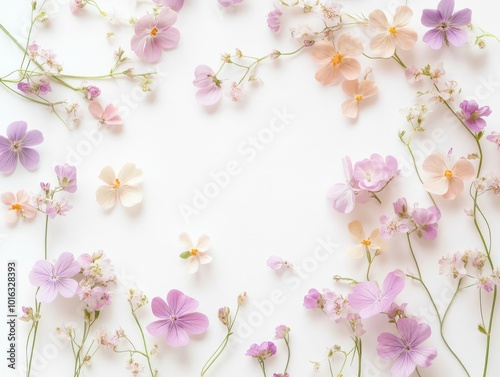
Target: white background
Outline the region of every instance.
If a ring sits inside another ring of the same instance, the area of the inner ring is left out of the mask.
[[[131,26],[113,26],[91,8],[74,17],[63,0],[52,2],[52,16],[45,25],[36,27],[32,37],[41,47],[54,49],[67,74],[93,75],[106,73],[113,63],[112,51],[123,46],[135,71],[155,70],[159,73],[154,91],[145,95],[129,80],[87,82],[102,87],[101,103],[116,103],[126,123],[120,133],[100,132],[80,96],[54,84],[50,98],[81,102],[83,118],[80,128],[70,131],[49,111],[1,90],[0,133],[4,135],[9,122],[25,119],[30,129],[41,129],[46,141],[37,148],[41,156],[40,167],[32,173],[19,166],[14,174],[0,177],[0,192],[24,189],[36,193],[40,181],[55,183],[54,165],[69,161],[78,166],[78,192],[67,196],[74,208],[66,217],[49,222],[49,259],[67,250],[77,255],[102,250],[113,260],[119,278],[111,307],[106,307],[94,327],[123,328],[139,344],[139,335],[127,308],[126,295],[129,287],[143,290],[149,298],[164,297],[170,289],[177,288],[200,301],[199,310],[208,315],[211,324],[206,334],[193,337],[188,347],[173,350],[148,334],[148,343],[160,342],[159,355],[152,360],[163,377],[195,376],[226,333],[217,320],[217,308],[226,305],[234,310],[238,293],[249,292],[229,348],[206,376],[259,376],[258,362],[243,355],[251,344],[273,339],[275,327],[283,323],[291,327],[292,359],[289,371],[291,376],[313,376],[311,360],[325,360],[327,348],[337,344],[350,349],[349,331],[320,314],[303,309],[302,298],[311,287],[347,292],[345,287],[332,282],[333,274],[364,280],[366,260],[352,260],[345,254],[352,243],[346,224],[359,219],[368,232],[379,225],[378,217],[392,211],[392,202],[403,196],[426,207],[431,205],[410,165],[407,152],[397,137],[398,130],[405,129],[405,113],[400,110],[417,102],[416,90],[426,90],[426,84],[412,86],[407,83],[402,69],[393,61],[360,60],[363,68],[371,67],[380,94],[362,103],[359,118],[352,122],[341,115],[340,105],[345,98],[340,86],[323,87],[313,79],[317,68],[307,50],[296,56],[264,62],[257,72],[260,83],[246,84],[238,104],[225,97],[215,108],[205,109],[194,100],[193,73],[196,66],[204,63],[217,70],[221,52],[233,52],[235,47],[252,56],[262,56],[276,48],[286,53],[300,46],[289,36],[289,26],[318,19],[292,10],[284,13],[282,31],[276,36],[266,26],[266,16],[273,2],[248,0],[235,9],[221,9],[214,0],[187,0],[175,26],[182,32],[179,47],[166,52],[157,66],[141,65],[130,50]],[[487,130],[499,130],[498,119],[500,45],[489,39],[486,51],[470,46],[432,51],[420,40],[425,30],[420,24],[422,3],[409,2],[415,13],[410,25],[420,33],[415,50],[399,54],[407,64],[419,67],[444,61],[447,79],[457,79],[462,89],[462,99],[475,97],[493,109]],[[355,162],[374,153],[395,155],[403,172],[381,195],[382,206],[373,201],[344,216],[334,212],[325,198],[328,187],[343,180],[341,157],[349,154]],[[465,193],[452,203],[437,198],[442,214],[437,241],[417,240],[415,246],[425,277],[439,302],[447,302],[451,288],[444,277],[438,275],[438,259],[449,253],[481,246],[470,219],[462,211],[471,206]],[[73,358],[68,346],[54,336],[55,327],[70,323],[82,327],[77,298],[57,300],[43,308],[33,376],[70,376]],[[18,261],[18,308],[32,305],[35,290],[26,278],[33,264],[43,257],[43,216],[32,221],[0,226],[1,281],[6,281],[6,260]],[[474,376],[482,375],[485,337],[476,330],[479,319],[476,288],[470,288],[452,309],[446,328],[448,339]],[[144,203],[129,210],[119,205],[106,212],[95,202],[95,192],[101,183],[97,177],[106,164],[118,170],[129,161],[144,170]],[[441,106],[428,116],[427,133],[414,141],[418,157],[453,147],[458,157],[475,151],[473,142]],[[421,371],[423,376],[463,375],[441,343],[435,317],[421,287],[409,281],[397,302],[409,302],[408,311],[432,325],[433,335],[425,344],[437,347],[439,356],[431,368]],[[211,236],[213,263],[188,276],[177,238],[180,233]],[[393,331],[382,316],[366,321],[363,376],[388,376],[391,364],[376,357],[376,336],[382,331]],[[372,278],[380,281],[395,268],[416,272],[403,235],[390,241],[388,249],[373,267]],[[240,166],[237,175],[195,215],[186,220],[179,211],[181,205],[191,205],[198,189],[203,191],[232,160]],[[473,7],[473,23],[500,36],[497,1],[457,2],[456,8]],[[29,21],[29,1],[18,1],[3,7],[0,21],[22,41]],[[126,357],[101,348],[85,376],[101,376],[107,373],[126,376]],[[268,143],[264,135],[262,151],[248,152],[250,137],[261,137],[279,111],[294,116]],[[345,1],[344,11],[367,14],[377,7],[391,13],[402,1]],[[18,67],[21,56],[5,35],[1,35],[1,76]],[[301,269],[296,275],[277,274],[265,265],[269,255],[280,255]],[[481,202],[493,228],[494,251],[500,240],[497,233],[499,200],[488,195]],[[150,7],[149,2],[115,1],[125,18],[142,16]],[[498,170],[499,154],[492,143],[484,143],[486,160],[483,172]],[[268,376],[281,371],[286,355],[283,342],[277,341],[279,354],[268,362]],[[500,369],[498,325],[492,340],[491,377]],[[24,363],[24,342],[28,325],[19,322],[18,367]],[[226,88],[242,71],[229,69],[221,74]],[[318,250],[326,241],[332,245],[327,259],[318,263]],[[155,319],[147,307],[139,314],[144,325]],[[6,303],[6,288],[0,289],[0,302]],[[369,39],[357,31],[367,49]],[[115,39],[105,39],[108,31],[115,32]],[[102,7],[109,10],[113,4],[103,0]],[[324,363],[320,375],[329,375]],[[3,355],[0,370],[7,370]],[[425,5],[435,8],[437,0]],[[0,335],[8,330],[2,324]]]

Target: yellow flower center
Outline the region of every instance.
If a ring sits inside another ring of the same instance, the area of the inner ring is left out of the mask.
[[[117,177],[115,180],[115,184],[111,187],[115,189],[116,189],[120,187],[121,183],[119,179]]]
[[[363,99],[363,96],[361,95],[357,95],[355,98],[356,101],[359,102]]]
[[[154,26],[152,30],[151,28],[150,35],[152,36],[156,36],[157,32],[158,34],[158,29],[155,27]]]
[[[371,245],[371,241],[369,239],[367,240],[362,240],[361,243],[362,245],[369,246]]]
[[[340,64],[343,58],[343,55],[339,53],[337,53],[331,58],[331,62],[333,66],[336,66]]]
[[[398,33],[397,32],[396,28],[394,27],[392,27],[388,29],[389,33],[394,34]]]
[[[198,253],[199,252],[198,249],[192,249],[190,252],[192,256],[196,256]]]
[[[451,170],[447,169],[446,171],[445,169],[444,175],[446,178],[450,178],[453,177],[453,172]]]
[[[13,210],[18,210],[18,211],[22,210],[22,206],[23,205],[19,204],[15,203],[17,204],[13,204],[11,208]]]

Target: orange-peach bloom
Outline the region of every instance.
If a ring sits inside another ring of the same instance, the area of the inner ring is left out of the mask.
[[[418,38],[417,33],[412,29],[404,28],[410,21],[413,11],[407,6],[399,6],[396,10],[392,24],[389,22],[384,12],[380,10],[376,10],[370,13],[369,17],[368,26],[379,32],[370,42],[370,47],[372,51],[377,57],[388,58],[394,55],[396,47],[406,50],[412,49]]]
[[[351,118],[356,118],[358,114],[358,106],[361,101],[372,96],[376,94],[378,90],[376,84],[371,80],[362,80],[360,84],[357,80],[347,80],[342,83],[342,88],[345,94],[351,98],[343,102],[341,106],[344,116]]]
[[[422,167],[424,171],[432,175],[432,177],[424,183],[424,189],[432,194],[441,195],[446,199],[453,200],[463,191],[464,187],[463,181],[468,180],[474,177],[475,173],[474,167],[470,161],[465,159],[459,159],[450,168],[449,157],[436,153],[427,157],[424,161]]]
[[[316,73],[315,77],[317,81],[324,85],[336,84],[339,81],[341,76],[348,80],[356,79],[359,76],[361,69],[360,63],[352,57],[362,54],[364,50],[363,46],[357,38],[346,34],[340,36],[335,46],[332,42],[324,40],[315,43],[313,47],[312,56],[315,62],[321,66]]]

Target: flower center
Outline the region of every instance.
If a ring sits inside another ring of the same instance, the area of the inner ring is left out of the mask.
[[[111,187],[115,189],[116,189],[120,187],[121,183],[119,179],[117,177],[115,180],[115,184]]]
[[[361,95],[357,95],[355,98],[356,101],[359,102],[363,99],[363,96]]]
[[[450,178],[453,177],[453,172],[451,170],[447,169],[446,171],[445,169],[444,175],[446,178]]]
[[[470,115],[470,120],[475,121],[481,117],[478,112],[479,111],[475,111],[471,114]]]
[[[393,34],[393,35],[397,33],[397,31],[395,27],[392,27],[388,29],[389,33]]]
[[[444,31],[445,30],[449,28],[448,23],[445,21],[443,21],[443,23],[442,21],[438,27],[438,29],[440,29]]]
[[[17,204],[13,204],[11,208],[13,210],[18,210],[18,211],[22,210],[22,206],[23,205],[19,204],[15,203]]]
[[[13,143],[12,148],[13,146],[14,151],[18,151],[20,150],[20,146],[19,143],[15,142],[17,143]]]
[[[175,322],[175,320],[176,322],[178,318],[176,316],[172,316],[171,319],[171,320]]]
[[[196,256],[198,254],[199,250],[197,249],[192,249],[190,252],[192,256]]]
[[[361,243],[362,245],[369,246],[371,245],[371,241],[369,239],[367,240],[362,240]]]
[[[154,26],[152,30],[151,28],[150,35],[152,36],[156,36],[157,32],[158,34],[158,29],[155,27]]]
[[[339,53],[337,53],[331,58],[331,62],[333,66],[336,66],[340,64],[343,58],[343,55]]]

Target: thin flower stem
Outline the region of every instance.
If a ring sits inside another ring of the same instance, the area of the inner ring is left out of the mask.
[[[415,371],[419,377],[421,377],[420,372],[419,374],[418,366],[417,368],[416,366]]]
[[[287,335],[284,339],[287,349],[287,354],[288,352],[287,359],[283,375],[286,375],[289,365],[291,354],[289,342],[288,337],[288,333]]]
[[[330,361],[329,357],[327,360],[328,360],[329,368],[330,373],[331,377],[334,377],[333,373],[332,364]]]
[[[259,357],[259,363],[261,367],[262,372],[263,372],[264,377],[268,377],[266,375],[265,366],[265,362],[261,359]]]
[[[407,232],[407,239],[410,251],[414,261],[417,271],[418,275],[418,279],[414,278],[414,279],[419,281],[423,287],[426,292],[437,315],[440,326],[441,331],[440,332],[441,338],[450,352],[458,362],[468,377],[471,377],[468,371],[460,359],[455,353],[449,344],[444,336],[442,329],[443,325],[443,320],[440,314],[436,304],[427,286],[423,280],[422,276],[417,259],[415,255],[409,234]]]
[[[483,311],[482,296],[482,291],[483,290],[479,289],[479,306],[481,321],[483,329],[484,328],[486,328]]]
[[[132,304],[129,300],[129,304],[131,308],[132,314],[133,317],[139,329],[143,343],[144,346],[145,356],[147,360],[149,369],[152,377],[154,377],[155,376],[153,370],[150,359],[146,341],[144,333],[136,314],[133,308]]]
[[[31,344],[31,348],[29,352],[29,356],[27,360],[27,368],[26,377],[30,377],[35,345],[39,323],[39,319],[37,320],[36,320],[29,332],[26,345],[26,349],[27,351],[29,346],[28,346],[30,338],[31,333],[33,333],[32,343]],[[40,302],[39,304],[36,298],[36,294],[38,293],[39,288],[37,288],[35,295],[35,318],[39,316],[36,315],[40,312],[41,304]]]
[[[486,349],[484,367],[483,373],[483,377],[487,376],[488,365],[489,361],[490,346],[491,340],[491,335],[493,324],[494,315],[496,303],[497,293],[497,287],[495,284],[492,305],[489,322],[487,333],[487,338]]]
[[[48,253],[48,233],[49,217],[50,216],[46,215],[45,223],[44,242],[44,257],[47,261]]]
[[[144,77],[148,75],[153,75],[157,73],[156,71],[137,74],[130,74],[130,70],[124,70],[126,71],[118,72],[112,72],[108,74],[99,75],[91,76],[73,75],[65,74],[57,74],[52,76],[58,77],[74,79],[101,79],[112,78],[117,76],[140,77]]]
[[[357,338],[356,342],[356,346],[358,351],[358,377],[361,377],[362,358],[362,342],[361,338]]]

